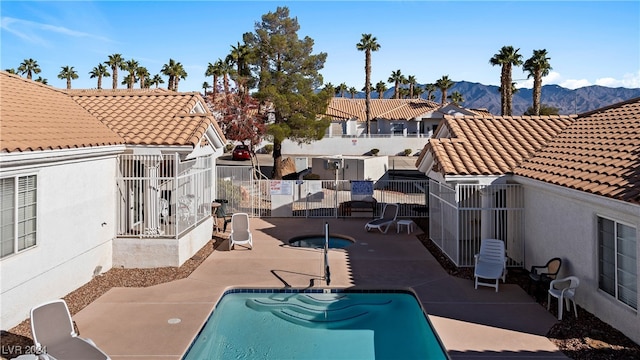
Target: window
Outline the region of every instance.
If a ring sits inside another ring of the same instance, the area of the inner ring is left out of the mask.
[[[4,178],[0,179],[0,257],[4,257],[36,245],[36,197],[37,183],[35,174],[28,176]]]
[[[625,304],[637,310],[637,289],[636,228],[604,218],[598,217],[599,274],[599,288],[606,292]]]

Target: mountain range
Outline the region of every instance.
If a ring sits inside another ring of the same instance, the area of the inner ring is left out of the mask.
[[[556,85],[543,85],[541,92],[541,104],[559,109],[559,114],[579,114],[638,97],[640,97],[640,88],[613,88],[595,85],[574,89],[569,89]],[[462,94],[464,101],[460,105],[466,108],[475,109],[485,109],[496,116],[501,114],[501,106],[499,86],[485,85],[478,83],[460,81],[447,91],[448,96],[456,91]],[[512,115],[522,115],[532,104],[532,89],[522,88],[513,95]],[[384,93],[384,98],[393,98],[393,87]],[[432,94],[435,95],[434,101],[439,102],[441,98],[441,93],[439,89]],[[356,93],[355,98],[365,98],[364,92]],[[371,98],[378,98],[378,92],[372,92]],[[426,98],[427,94],[423,93],[421,98]],[[351,96],[345,93],[345,97]],[[416,85],[422,87],[425,85]]]

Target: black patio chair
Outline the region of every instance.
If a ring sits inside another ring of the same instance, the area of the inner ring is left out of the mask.
[[[539,266],[532,266],[529,275],[528,293],[532,293],[530,292],[533,285],[535,287],[534,294],[537,298],[538,293],[541,288],[547,291],[552,280],[556,279],[562,264],[561,258],[556,257],[548,261],[545,265]]]

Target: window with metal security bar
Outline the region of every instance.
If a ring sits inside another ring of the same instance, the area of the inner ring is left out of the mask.
[[[5,257],[21,251],[36,245],[37,183],[37,179],[36,175],[28,175],[30,176],[10,177],[0,179],[0,257]]]
[[[599,288],[614,297],[621,302],[637,310],[638,291],[637,287],[636,230],[634,227],[620,223],[606,218],[598,217],[598,242],[599,250],[598,254],[599,262]]]

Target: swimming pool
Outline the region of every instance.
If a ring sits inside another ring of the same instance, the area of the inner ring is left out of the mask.
[[[296,247],[319,248],[324,248],[325,239],[325,235],[319,234],[314,235],[303,235],[294,237],[289,240],[289,245]],[[355,243],[355,240],[352,238],[344,235],[336,234],[330,234],[329,236],[328,247],[332,249],[342,249],[347,247]]]
[[[290,289],[232,289],[225,292],[207,321],[183,358],[187,360],[200,359],[432,359],[450,359],[413,292],[406,290],[303,289]]]

